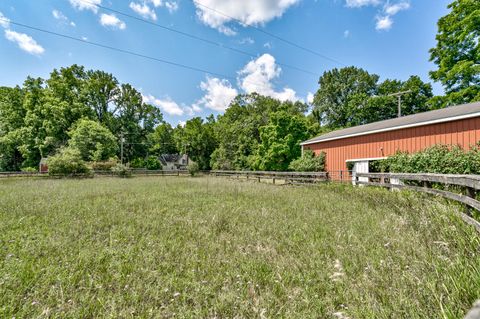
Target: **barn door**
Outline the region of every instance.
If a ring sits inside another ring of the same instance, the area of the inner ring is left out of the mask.
[[[355,161],[354,164],[352,172],[352,181],[353,185],[356,185],[356,174],[359,173],[368,173],[369,171],[369,162],[368,160],[364,161],[360,160],[359,161]],[[359,181],[364,182],[368,182],[368,178],[364,177],[360,177],[359,180]]]

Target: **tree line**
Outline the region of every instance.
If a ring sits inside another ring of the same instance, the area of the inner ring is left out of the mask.
[[[480,11],[476,0],[458,0],[448,5],[451,11],[438,21],[437,46],[429,51],[437,69],[430,73],[431,78],[444,86],[446,95],[434,97],[431,84],[423,82],[417,75],[404,81],[393,79],[380,80],[380,76],[354,66],[328,70],[318,80],[319,87],[311,105],[303,102],[281,101],[254,93],[239,95],[231,103],[224,114],[202,118],[196,117],[187,121],[185,125],[173,127],[165,121],[159,109],[143,100],[141,93],[129,84],[120,83],[112,74],[98,70],[88,70],[78,65],[53,70],[47,79],[27,77],[22,86],[0,88],[0,171],[13,171],[37,166],[41,158],[51,156],[72,147],[84,162],[99,162],[123,156],[124,162],[138,164],[162,154],[186,153],[203,169],[270,170],[288,170],[291,162],[301,156],[299,142],[331,130],[393,118],[397,116],[397,99],[392,94],[401,91],[410,91],[402,97],[402,116],[449,106],[480,100]],[[293,166],[308,167],[322,167],[313,162]]]

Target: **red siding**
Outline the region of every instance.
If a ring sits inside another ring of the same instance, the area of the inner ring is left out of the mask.
[[[480,139],[480,117],[468,119],[403,129],[360,136],[305,145],[304,149],[313,149],[317,154],[322,151],[326,151],[326,168],[329,172],[342,170],[346,170],[346,160],[352,159],[373,158],[388,156],[393,155],[397,150],[406,151],[412,153],[437,144],[454,144],[459,145],[464,148],[468,148],[472,145],[476,144]]]

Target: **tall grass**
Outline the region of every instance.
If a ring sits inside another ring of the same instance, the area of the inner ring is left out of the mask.
[[[398,193],[377,189],[358,188],[342,185],[328,185],[316,187],[282,187],[216,178],[149,177],[128,179],[52,180],[2,179],[0,185],[0,318],[64,317],[255,318],[460,318],[480,295],[480,238],[455,215],[456,208],[431,197],[406,192]]]

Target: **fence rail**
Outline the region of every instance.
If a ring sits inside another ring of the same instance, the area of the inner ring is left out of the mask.
[[[360,185],[385,187],[392,189],[409,189],[442,197],[462,203],[466,208],[465,213],[461,213],[462,220],[475,227],[478,232],[480,232],[480,223],[472,217],[471,207],[480,212],[480,201],[476,200],[478,190],[480,190],[480,175],[463,175],[441,174],[418,174],[396,173],[355,173],[355,183]],[[464,193],[462,194],[443,189],[434,188],[440,185],[444,188],[454,186],[458,190]]]
[[[284,184],[309,184],[329,181],[329,177],[328,173],[324,172],[284,172],[262,171],[231,171],[213,170],[208,173],[212,176],[224,176],[239,179],[256,180],[260,182],[262,180],[270,180],[275,185],[278,181],[283,181]]]

